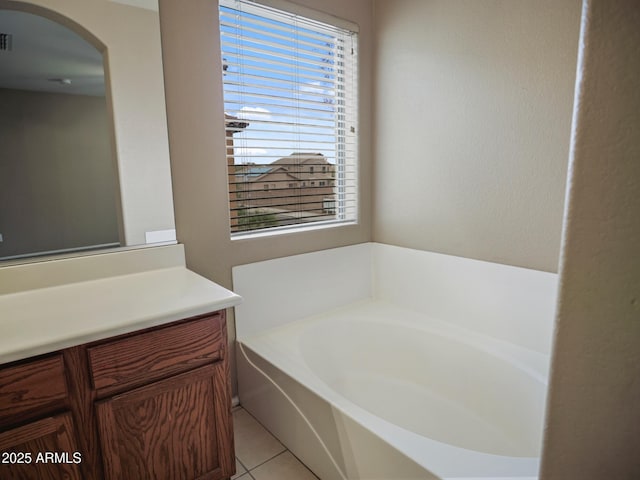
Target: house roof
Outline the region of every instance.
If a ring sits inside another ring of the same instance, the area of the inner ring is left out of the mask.
[[[305,172],[289,171],[289,167],[293,167],[294,171],[296,165],[333,165],[320,153],[304,153],[298,152],[286,157],[281,158],[269,164],[249,164],[237,166],[236,175],[244,177],[248,180],[255,182],[261,181],[274,174],[280,173],[284,173],[294,180],[311,180],[316,177],[309,178],[310,173]],[[330,172],[317,172],[316,176],[320,179],[326,177],[331,179]]]
[[[249,122],[241,120],[237,117],[224,113],[225,121],[225,126],[227,130],[233,133],[237,133],[242,130],[249,126]]]
[[[258,177],[268,172],[274,167],[267,165],[240,165],[241,168],[236,170],[236,175],[241,175],[249,177]]]
[[[273,164],[292,164],[290,163],[303,164],[311,163],[318,164],[329,164],[329,163],[322,153],[313,153],[295,152],[287,157],[283,157],[271,163]]]
[[[278,168],[273,168],[269,170],[269,171],[258,177],[252,180],[258,181],[262,180],[265,178],[278,173],[283,173],[290,177],[294,180],[302,180],[299,177],[291,173],[284,167],[276,167]]]

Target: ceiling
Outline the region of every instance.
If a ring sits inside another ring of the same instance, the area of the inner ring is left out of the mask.
[[[0,50],[0,88],[75,94],[97,96],[105,96],[103,60],[102,54],[80,36],[62,25],[40,16],[20,11],[0,9],[0,33],[11,34],[11,50]]]

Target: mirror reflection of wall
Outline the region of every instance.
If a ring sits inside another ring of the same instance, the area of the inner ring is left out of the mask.
[[[121,246],[118,228],[117,182],[106,101],[102,54],[78,34],[52,20],[30,13],[0,9],[0,31],[5,34],[4,46],[0,54],[0,103],[2,110],[0,117],[0,232],[3,236],[0,246],[0,258]]]
[[[157,0],[0,0],[0,170],[0,260],[112,246],[137,246],[161,243],[175,243],[175,236]],[[10,74],[17,58],[40,41],[45,51],[21,66],[37,72]],[[37,40],[41,32],[48,32],[49,38]],[[21,30],[21,23],[35,22]]]

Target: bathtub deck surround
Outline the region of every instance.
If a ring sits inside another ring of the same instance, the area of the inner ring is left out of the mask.
[[[368,243],[235,267],[233,273],[234,289],[247,300],[236,308],[237,352],[240,403],[323,480],[380,478],[433,479],[488,477],[534,479],[538,472],[556,290],[556,275],[548,273],[380,244]]]

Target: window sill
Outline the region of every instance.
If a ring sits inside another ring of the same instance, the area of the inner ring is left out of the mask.
[[[231,235],[231,241],[247,240],[268,237],[302,233],[313,231],[325,230],[327,229],[345,227],[358,225],[358,221],[334,221],[332,222],[320,222],[312,224],[305,224],[292,226],[278,227],[244,233],[235,233]]]

